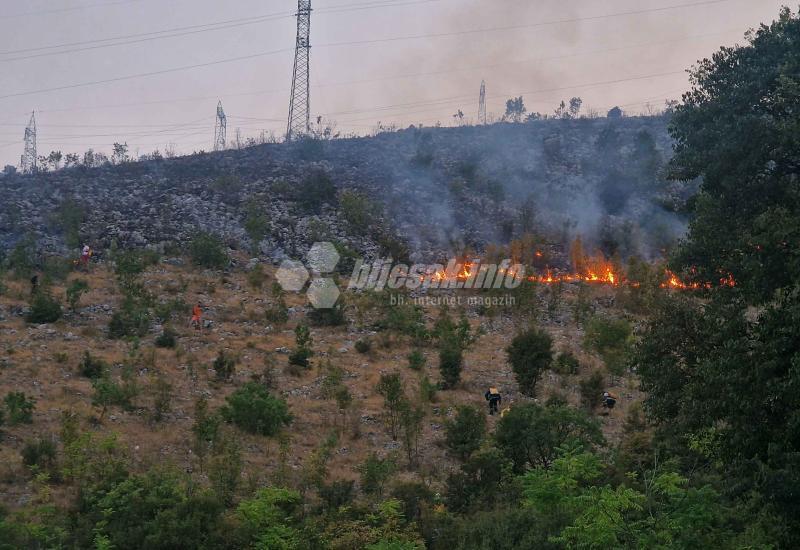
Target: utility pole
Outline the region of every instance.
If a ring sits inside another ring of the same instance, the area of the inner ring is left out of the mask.
[[[21,172],[25,174],[35,173],[37,170],[37,134],[35,116],[33,111],[28,125],[25,129],[24,140],[24,151],[21,157],[20,166]]]
[[[214,141],[214,151],[221,151],[225,149],[226,141],[226,117],[220,100],[217,105]]]
[[[299,138],[309,132],[310,126],[310,50],[311,0],[298,0],[296,45],[292,86],[286,137],[286,141]]]
[[[478,124],[484,125],[487,123],[486,108],[486,89],[485,82],[486,81],[482,80],[480,88],[479,105],[478,120]]]

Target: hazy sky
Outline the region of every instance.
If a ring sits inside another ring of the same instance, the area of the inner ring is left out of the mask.
[[[340,132],[370,133],[378,121],[406,126],[415,123],[450,125],[458,108],[469,118],[476,118],[480,80],[486,79],[488,112],[500,116],[507,98],[522,94],[529,111],[551,112],[562,98],[581,96],[585,106],[603,112],[616,104],[631,112],[641,112],[646,102],[660,107],[666,98],[678,98],[688,84],[684,69],[721,46],[741,42],[745,30],[776,18],[783,0],[312,0],[312,113],[336,121]],[[19,164],[25,126],[32,110],[36,110],[39,155],[55,150],[80,153],[89,148],[108,151],[112,142],[127,141],[133,151],[148,153],[172,143],[179,153],[212,148],[216,99],[221,99],[228,118],[228,141],[239,126],[244,137],[257,135],[262,129],[281,135],[285,132],[293,57],[296,0],[0,0],[0,164]]]

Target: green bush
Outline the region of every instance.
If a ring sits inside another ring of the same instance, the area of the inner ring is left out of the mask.
[[[87,349],[79,365],[79,371],[82,376],[92,379],[98,378],[104,375],[108,368],[108,365],[100,359],[91,355],[91,354]]]
[[[372,348],[372,341],[368,338],[362,338],[358,340],[354,344],[355,349],[358,353],[365,354],[370,352]]]
[[[580,363],[576,356],[568,351],[559,353],[552,365],[552,370],[561,375],[573,375],[578,373],[580,367]]]
[[[365,234],[377,218],[380,210],[366,195],[352,190],[344,190],[339,195],[340,209],[343,217],[353,231],[358,234]]]
[[[344,312],[344,307],[340,302],[329,308],[314,308],[308,312],[307,317],[310,323],[314,326],[340,326],[346,324],[347,321]]]
[[[310,359],[314,354],[312,347],[313,343],[308,326],[300,324],[295,328],[296,342],[296,349],[290,354],[288,358],[290,365],[295,365],[304,368],[310,368]]]
[[[563,405],[554,404],[545,406],[530,403],[513,406],[499,422],[495,435],[496,443],[506,457],[512,461],[516,472],[521,474],[528,467],[548,468],[559,453],[559,449],[567,445],[581,445],[586,448],[593,444],[601,443],[603,438],[598,424],[582,411]]]
[[[85,280],[79,279],[74,279],[69,285],[66,290],[66,299],[71,311],[76,311],[81,297],[89,288],[88,284]]]
[[[40,438],[34,441],[30,441],[26,443],[21,452],[23,464],[35,472],[43,472],[49,474],[51,481],[58,481],[58,472],[56,460],[57,449],[55,444],[52,439],[44,438]]]
[[[311,214],[320,214],[323,204],[335,204],[336,200],[336,188],[332,180],[328,174],[321,170],[317,170],[306,176],[299,184],[296,188],[294,196],[302,210]]]
[[[472,406],[459,406],[454,419],[446,422],[445,426],[446,434],[445,441],[446,445],[451,452],[462,460],[466,460],[473,452],[479,448],[486,434],[486,417],[483,412]]]
[[[30,304],[30,311],[26,314],[25,319],[28,323],[36,324],[51,323],[55,322],[61,317],[63,313],[61,305],[58,301],[48,293],[40,290],[33,297]]]
[[[385,484],[396,470],[397,466],[395,461],[391,457],[381,458],[373,451],[368,457],[358,468],[361,478],[360,483],[362,491],[366,494],[377,495],[379,496],[383,494]]]
[[[226,354],[224,350],[220,350],[216,358],[213,363],[213,369],[215,370],[217,378],[221,380],[229,380],[233,375],[235,371],[236,361],[232,355]]]
[[[595,316],[588,323],[586,329],[585,344],[587,348],[597,352],[603,359],[610,372],[620,374],[624,371],[626,360],[630,350],[633,338],[631,324],[624,319],[612,319]]]
[[[151,318],[149,309],[143,301],[128,296],[123,302],[121,309],[113,314],[109,324],[109,337],[113,339],[118,339],[126,337],[141,337],[146,335],[150,326]]]
[[[175,349],[176,343],[177,333],[170,327],[165,327],[160,335],[156,337],[154,343],[157,347],[164,348]]]
[[[579,389],[583,406],[590,410],[592,410],[602,402],[602,395],[605,390],[605,379],[603,375],[600,371],[594,371],[588,378],[584,379],[579,382]]]
[[[426,364],[426,359],[423,353],[420,349],[414,349],[408,356],[409,368],[416,371],[420,371],[424,369]]]
[[[249,382],[226,398],[227,404],[221,410],[223,418],[227,421],[250,433],[271,436],[277,434],[280,429],[291,422],[292,418],[288,411],[286,403],[283,399],[271,396],[266,388],[259,384],[253,382]]]
[[[546,332],[531,328],[517,335],[507,349],[508,360],[511,365],[521,392],[531,397],[535,396],[536,386],[543,372],[551,366],[552,360],[552,339]]]
[[[35,407],[35,398],[29,397],[23,392],[11,392],[6,395],[4,402],[8,414],[9,425],[28,424],[32,423],[32,414]]]
[[[459,383],[461,370],[463,365],[463,356],[462,347],[454,340],[449,339],[440,344],[439,355],[439,368],[442,378],[443,384],[445,388],[453,388]]]
[[[188,250],[192,263],[201,267],[221,269],[227,267],[229,260],[226,250],[221,240],[217,237],[208,233],[200,232],[193,236],[189,244]]]

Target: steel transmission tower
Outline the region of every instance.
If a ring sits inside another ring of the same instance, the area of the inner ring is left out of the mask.
[[[20,163],[20,168],[22,173],[28,174],[36,172],[37,168],[37,144],[35,115],[33,111],[29,123],[25,130],[24,139],[24,151]]]
[[[479,105],[478,120],[478,124],[483,124],[484,126],[487,122],[486,109],[486,89],[485,82],[486,81],[482,80],[480,88]]]
[[[217,106],[216,117],[214,141],[214,151],[220,151],[225,149],[226,139],[226,117],[220,100]]]
[[[286,140],[290,141],[307,133],[310,127],[310,90],[309,86],[310,74],[310,46],[311,0],[298,0],[296,49],[295,55],[292,86]]]

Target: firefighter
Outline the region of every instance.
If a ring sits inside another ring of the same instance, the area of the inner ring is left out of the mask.
[[[617,396],[607,391],[603,393],[603,407],[607,409],[613,409],[615,405],[617,400]]]
[[[193,326],[196,330],[200,330],[202,327],[202,306],[199,302],[192,308],[192,315],[190,323],[190,326]]]
[[[492,415],[498,411],[498,405],[501,403],[502,399],[501,395],[499,391],[496,387],[490,387],[485,394],[485,398],[488,403],[489,409],[489,414]]]

